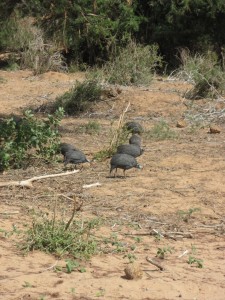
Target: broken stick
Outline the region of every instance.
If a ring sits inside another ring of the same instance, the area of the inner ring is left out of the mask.
[[[146,257],[146,260],[153,265],[157,267],[162,271],[163,271],[166,269],[163,267],[158,263],[154,261],[148,257]]]

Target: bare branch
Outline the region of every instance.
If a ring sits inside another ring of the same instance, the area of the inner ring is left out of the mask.
[[[74,174],[80,171],[78,170],[73,170],[73,171],[61,173],[56,174],[52,174],[39,176],[33,177],[29,179],[20,181],[16,181],[0,182],[0,187],[9,186],[19,186],[24,187],[31,188],[33,187],[32,182],[35,181],[47,178],[51,178],[53,177],[64,176]]]
[[[146,260],[153,265],[157,267],[162,271],[163,271],[166,269],[163,267],[158,263],[154,261],[148,257],[146,257]]]

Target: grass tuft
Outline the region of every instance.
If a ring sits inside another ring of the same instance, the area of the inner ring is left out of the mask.
[[[158,141],[163,140],[176,139],[178,138],[178,134],[173,130],[171,129],[167,123],[163,120],[162,120],[156,124],[152,129],[145,132],[145,135],[147,139],[155,140]]]

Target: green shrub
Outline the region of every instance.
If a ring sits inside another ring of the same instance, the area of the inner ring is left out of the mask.
[[[70,226],[61,220],[56,220],[55,217],[52,219],[47,219],[43,217],[38,219],[34,219],[33,222],[32,227],[27,230],[24,234],[23,242],[20,246],[21,250],[26,252],[35,250],[39,250],[47,253],[51,253],[61,258],[63,256],[76,258],[79,259],[87,259],[97,252],[98,247],[96,241],[92,235],[92,231],[100,224],[98,219],[87,221],[82,221],[74,220],[70,224]]]
[[[188,261],[187,260],[188,264],[193,265],[193,264],[198,268],[203,268],[203,260],[192,256],[189,256]]]
[[[135,42],[131,41],[125,48],[121,48],[119,54],[114,57],[108,62],[105,65],[102,70],[103,74],[105,80],[112,84],[131,85],[146,85],[150,83],[153,77],[156,68],[162,65],[162,57],[158,55],[158,45],[152,45],[144,46],[140,44],[136,44]]]
[[[146,138],[159,141],[160,140],[176,139],[178,136],[176,132],[171,129],[170,128],[168,124],[163,120],[162,120],[156,124],[151,130],[146,131],[145,136],[146,134]]]
[[[39,158],[51,161],[58,149],[60,138],[58,130],[58,126],[64,114],[63,108],[59,108],[53,115],[48,115],[48,119],[45,121],[36,119],[30,110],[24,113],[24,117],[19,120],[12,118],[4,120],[0,123],[0,170],[2,171],[8,168],[17,168],[24,167],[30,163],[33,158]]]
[[[68,115],[74,115],[84,111],[88,109],[91,103],[98,101],[101,99],[101,87],[97,80],[86,80],[85,81],[81,83],[77,81],[75,85],[72,89],[56,99],[56,102],[55,106],[56,108],[61,107],[63,107],[65,111]]]
[[[185,94],[186,97],[190,99],[199,99],[203,98],[208,97],[214,98],[216,96],[220,93],[224,91],[225,81],[225,74],[222,70],[221,66],[219,64],[216,54],[210,51],[205,54],[198,54],[192,55],[186,50],[181,50],[181,58],[182,66],[178,72],[180,78],[187,80],[194,84],[194,87]]]

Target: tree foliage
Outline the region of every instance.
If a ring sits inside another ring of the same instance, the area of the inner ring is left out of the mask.
[[[157,43],[161,52],[170,63],[175,56],[178,47],[188,47],[192,52],[212,50],[217,52],[220,57],[225,43],[224,27],[225,29],[225,0],[148,0],[144,1],[140,0],[54,0],[50,1],[38,0],[22,1],[2,0],[0,4],[0,25],[4,23],[9,16],[17,9],[22,16],[32,16],[43,29],[47,36],[57,42],[59,48],[72,59],[89,64],[102,64],[112,56],[117,55],[117,49],[126,45],[131,38],[143,44],[150,44]],[[0,39],[0,48],[3,44]]]

